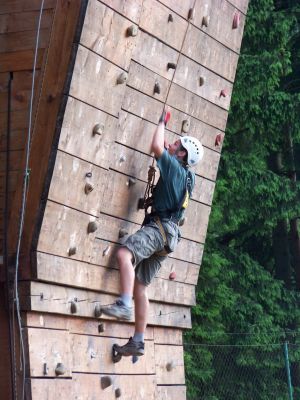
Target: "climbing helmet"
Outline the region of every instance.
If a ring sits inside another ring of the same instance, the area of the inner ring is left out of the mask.
[[[180,138],[182,146],[184,147],[188,154],[187,157],[187,164],[190,166],[194,166],[203,158],[204,150],[202,145],[199,140],[191,136],[184,136]]]

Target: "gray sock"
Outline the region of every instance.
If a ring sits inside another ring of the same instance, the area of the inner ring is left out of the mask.
[[[133,337],[133,341],[138,342],[144,342],[144,333],[135,332]]]
[[[132,307],[132,296],[129,294],[122,294],[121,297],[122,302],[126,305],[124,306],[131,307]]]

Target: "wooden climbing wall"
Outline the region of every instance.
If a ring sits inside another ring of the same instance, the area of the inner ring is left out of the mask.
[[[220,156],[245,21],[248,0],[126,0],[73,2],[81,12],[73,11],[79,20],[76,32],[72,22],[73,45],[59,37],[54,29],[49,51],[53,58],[56,49],[65,46],[64,51],[74,55],[70,59],[60,50],[62,63],[68,65],[68,74],[62,70],[60,74],[60,94],[50,98],[54,70],[45,71],[45,103],[42,94],[36,125],[36,136],[32,146],[32,172],[36,178],[29,192],[29,204],[33,205],[27,215],[26,236],[27,251],[32,248],[30,268],[24,262],[23,277],[27,280],[20,283],[20,294],[26,338],[28,363],[27,374],[27,394],[29,399],[114,399],[120,395],[125,399],[163,399],[182,400],[186,398],[182,338],[182,330],[191,328],[191,308],[195,303],[195,287],[198,279]],[[111,304],[119,293],[119,275],[114,252],[126,237],[119,238],[120,228],[130,234],[138,229],[143,219],[143,212],[137,209],[138,199],[144,195],[148,168],[152,161],[149,151],[152,134],[166,103],[172,113],[166,136],[171,142],[183,134],[183,124],[188,126],[188,134],[197,137],[205,147],[204,160],[196,167],[196,187],[186,215],[187,219],[182,229],[182,238],[176,250],[167,260],[149,288],[150,312],[146,338],[146,355],[133,364],[129,357],[114,365],[111,360],[111,344],[125,342],[133,331],[133,324],[116,323],[107,317],[98,319],[94,315],[95,304]],[[59,101],[61,105],[49,118],[50,125],[42,124],[47,104]],[[104,389],[101,385],[103,376],[111,376],[113,384]],[[45,126],[48,136],[39,134],[41,126]],[[168,278],[174,270],[177,276],[173,281]],[[129,29],[137,30],[137,35],[129,35]],[[52,57],[53,69],[60,68]],[[57,8],[67,2],[58,0]],[[88,232],[92,222],[96,230]]]

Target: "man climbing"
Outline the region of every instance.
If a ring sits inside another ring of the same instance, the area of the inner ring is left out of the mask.
[[[149,304],[147,293],[147,287],[160,269],[162,262],[170,252],[174,251],[180,237],[179,224],[194,186],[195,176],[187,167],[194,166],[203,158],[203,147],[197,139],[189,136],[182,137],[165,148],[164,130],[171,114],[164,111],[152,138],[151,150],[154,154],[160,173],[160,177],[153,193],[152,212],[146,215],[142,228],[128,238],[117,253],[117,260],[120,271],[121,295],[115,304],[101,308],[103,313],[121,320],[131,320],[133,311],[132,304],[132,299],[134,295],[135,315],[135,334],[124,346],[117,346],[117,352],[124,356],[140,356],[144,354],[144,335],[147,323]]]

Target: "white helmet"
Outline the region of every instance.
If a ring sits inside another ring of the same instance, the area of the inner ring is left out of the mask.
[[[191,136],[185,136],[180,138],[182,146],[186,149],[188,154],[187,157],[187,164],[190,166],[194,166],[203,158],[204,150],[202,145],[199,140]]]

